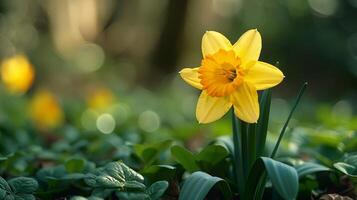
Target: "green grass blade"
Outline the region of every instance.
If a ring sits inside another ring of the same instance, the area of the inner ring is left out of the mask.
[[[270,157],[273,158],[274,158],[276,154],[279,147],[281,141],[283,137],[289,122],[298,104],[299,103],[302,96],[307,86],[307,82],[305,82],[301,88],[298,95],[293,107],[292,108],[286,121],[280,133],[279,137],[272,153]]]
[[[211,189],[216,185],[217,185],[220,190],[221,191],[224,198],[225,199],[231,199],[232,195],[228,184],[225,180],[218,177],[214,177],[204,172],[199,171],[190,175],[185,181],[179,196],[179,200],[203,200]]]
[[[263,156],[267,134],[269,119],[271,100],[272,93],[270,89],[262,91],[262,95],[260,101],[260,116],[257,124],[256,137],[256,151],[257,157]]]

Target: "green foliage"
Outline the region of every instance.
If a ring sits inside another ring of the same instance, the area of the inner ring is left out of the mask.
[[[32,178],[24,177],[19,177],[11,179],[10,180],[6,182],[1,176],[0,178],[0,198],[6,200],[23,200],[21,199],[28,200],[35,200],[34,192],[38,189],[38,184],[36,180]]]
[[[189,151],[186,149],[180,146],[173,146],[171,149],[171,155],[172,155],[174,160],[183,166],[187,171],[192,173],[199,170],[199,167],[196,162],[194,154]]]
[[[274,189],[278,192],[281,197],[285,199],[295,199],[298,191],[298,175],[296,171],[293,167],[266,157],[260,157],[254,164],[248,178],[246,190],[244,197],[247,199],[258,199],[262,194],[258,193],[261,192],[258,187],[265,187],[259,185],[260,183],[265,184],[264,182],[261,182],[261,179],[264,179],[264,174],[266,173],[270,180]]]
[[[149,167],[148,167],[141,171],[142,174],[151,181],[166,180],[175,180],[180,174],[180,173],[176,167],[169,165],[153,165]]]
[[[167,149],[171,146],[172,142],[171,140],[166,140],[161,142],[149,144],[136,144],[134,147],[136,155],[144,162],[145,166],[149,166],[154,163],[155,160]]]
[[[231,192],[227,182],[225,180],[218,177],[215,177],[203,172],[199,171],[192,174],[185,180],[184,184],[180,193],[179,200],[184,200],[188,199],[193,200],[203,200],[209,192],[216,184],[218,188],[219,188],[222,193],[222,198],[225,199],[230,199],[231,197]]]
[[[357,154],[354,154],[350,155],[346,155],[342,162],[338,162],[333,165],[335,168],[344,174],[345,174],[348,176],[356,179],[357,177]]]
[[[140,190],[122,191],[116,191],[116,194],[118,198],[125,200],[160,200],[163,195],[167,189],[168,187],[168,182],[166,181],[159,181],[154,183],[149,187],[150,188]]]
[[[221,145],[208,145],[198,153],[194,154],[182,147],[178,146],[173,146],[171,149],[171,154],[174,160],[183,166],[187,171],[192,173],[200,170],[214,174],[224,176],[226,170],[228,166],[226,160],[229,154],[227,150]]]
[[[271,100],[272,93],[271,89],[269,89],[263,91],[261,96],[260,103],[260,116],[257,125],[256,136],[257,134],[256,141],[256,148],[257,156],[262,156],[264,152],[265,144],[268,130],[269,116],[270,112]]]
[[[88,185],[94,188],[118,188],[122,189],[126,188],[131,189],[138,189],[145,188],[145,185],[143,183],[144,179],[143,176],[131,169],[120,161],[112,162],[105,165],[104,167],[98,168],[93,172],[89,174],[85,181]]]
[[[296,166],[294,166],[298,174],[299,178],[303,177],[309,174],[318,173],[316,172],[332,171],[329,168],[319,164],[310,162],[307,162]]]
[[[213,125],[193,125],[190,117],[177,119],[165,112],[169,118],[173,118],[174,123],[161,116],[162,129],[149,133],[137,128],[137,117],[131,115],[127,122],[117,126],[114,133],[106,134],[85,130],[79,124],[66,125],[49,133],[42,133],[27,124],[20,127],[14,126],[10,121],[4,122],[0,120],[0,175],[6,179],[0,179],[0,199],[39,199],[43,200],[60,199],[88,200],[123,199],[171,200],[184,199],[273,199],[318,199],[332,191],[340,195],[355,198],[356,176],[356,164],[357,132],[347,128],[354,126],[352,121],[345,127],[341,120],[335,128],[331,124],[325,126],[326,122],[310,121],[300,116],[290,117],[291,123],[282,124],[281,119],[277,120],[270,113],[270,107],[274,108],[271,91],[267,90],[260,93],[260,117],[257,124],[246,124],[232,116],[233,129],[230,133],[229,120],[221,120]],[[276,158],[266,158],[261,156],[269,156],[274,149]],[[79,119],[74,113],[70,120]],[[143,111],[137,109],[137,116]]]
[[[85,160],[81,158],[73,158],[69,160],[65,163],[65,165],[66,171],[70,173],[80,172],[84,170],[85,166]]]

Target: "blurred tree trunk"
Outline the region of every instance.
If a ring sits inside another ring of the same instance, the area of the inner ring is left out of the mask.
[[[148,79],[150,86],[155,86],[166,75],[175,71],[179,55],[182,42],[185,22],[188,6],[189,0],[170,0],[168,4],[166,17],[161,33],[161,35],[151,57],[151,69],[147,74],[150,78]]]

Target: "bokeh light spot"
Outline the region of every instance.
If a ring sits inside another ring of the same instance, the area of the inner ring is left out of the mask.
[[[352,116],[352,107],[349,102],[345,100],[340,100],[342,101],[339,101],[333,106],[332,111],[332,115],[336,117],[336,118],[340,118],[343,117],[345,119],[350,119]]]
[[[157,130],[160,126],[160,118],[156,112],[149,110],[147,110],[140,114],[138,121],[139,127],[145,131],[149,132],[153,132]]]
[[[34,79],[35,73],[32,65],[29,61],[26,56],[20,54],[6,59],[1,63],[1,77],[3,82],[8,90],[13,93],[20,94],[21,94],[27,91],[32,85]]]
[[[103,113],[105,114],[101,114],[97,119],[96,123],[97,129],[101,132],[105,134],[109,134],[113,132],[116,124],[114,119],[112,115],[107,113]]]
[[[75,55],[73,59],[74,65],[82,72],[86,73],[93,72],[99,69],[102,65],[104,61],[105,57],[105,55],[103,49],[99,46],[95,44],[91,43],[86,43],[81,46],[79,50]]]
[[[308,0],[308,2],[311,8],[318,14],[324,16],[330,16],[334,14],[337,10],[338,6],[338,2],[335,0]]]

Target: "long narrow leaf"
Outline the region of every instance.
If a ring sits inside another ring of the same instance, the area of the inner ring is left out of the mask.
[[[248,133],[247,137],[248,141],[248,149],[246,149],[248,157],[248,163],[247,165],[248,169],[247,168],[248,174],[257,157],[256,156],[256,125],[255,123],[253,124],[249,124],[248,127]]]
[[[256,137],[256,149],[257,157],[262,156],[265,148],[265,145],[267,134],[269,119],[270,108],[271,102],[271,97],[272,93],[270,89],[262,91],[262,95],[260,101],[260,116],[257,124]]]
[[[224,199],[231,199],[232,195],[228,184],[225,180],[218,177],[214,177],[206,173],[199,171],[198,171],[189,176],[185,181],[179,196],[179,200],[203,200],[211,189],[217,184],[219,184],[218,186],[224,197]]]
[[[252,169],[247,181],[245,195],[245,199],[260,199],[262,195],[257,193],[260,189],[258,183],[264,178],[265,174],[270,178],[273,188],[277,191],[280,196],[287,200],[292,200],[296,197],[298,190],[298,175],[295,168],[270,158],[265,157],[261,157],[255,162]]]
[[[270,157],[273,158],[274,158],[276,154],[279,147],[281,141],[283,137],[290,120],[298,104],[299,103],[302,96],[307,86],[307,82],[305,82],[301,88],[298,95],[293,107],[292,108],[286,121],[282,129],[277,142],[272,153]]]
[[[248,156],[249,158],[248,145],[248,124],[245,122],[238,120],[239,121],[240,121],[241,128],[240,131],[240,138],[239,138],[241,142],[241,149],[242,159],[238,162],[242,163],[243,167],[243,175],[245,180],[247,179],[249,172],[249,163]]]
[[[242,139],[241,134],[242,136],[241,124],[240,119],[239,121],[235,115],[233,108],[232,110],[232,119],[233,139],[234,152],[233,157],[233,170],[235,177],[235,181],[238,187],[239,194],[243,195],[245,188],[246,177],[244,171],[244,166],[243,162],[244,162],[243,158],[242,145]]]

